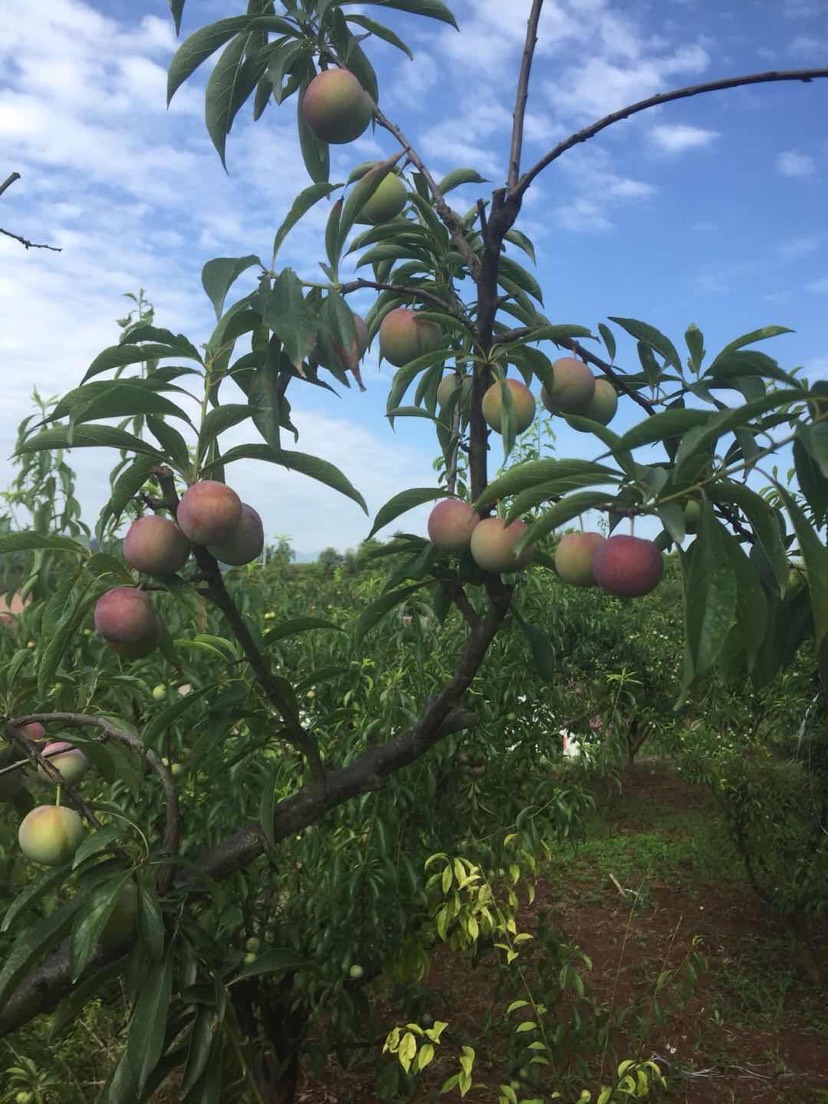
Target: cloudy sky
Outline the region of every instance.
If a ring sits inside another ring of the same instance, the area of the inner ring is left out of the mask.
[[[307,178],[297,151],[293,101],[253,124],[246,109],[229,138],[227,176],[204,131],[203,92],[208,66],[165,107],[166,66],[177,45],[166,0],[0,0],[0,182],[14,170],[22,176],[0,199],[0,227],[63,251],[27,250],[0,235],[0,489],[14,474],[10,455],[17,425],[31,410],[32,389],[51,397],[76,385],[94,355],[119,337],[115,320],[129,309],[123,293],[145,289],[160,324],[202,343],[214,317],[199,280],[203,263],[214,256],[270,255],[273,233]],[[702,328],[710,354],[737,335],[773,322],[797,331],[763,346],[788,368],[800,365],[811,378],[828,378],[824,322],[828,305],[828,81],[740,89],[671,104],[618,125],[554,163],[529,193],[519,226],[534,239],[550,318],[592,327],[610,315],[641,317],[680,342],[690,321]],[[529,104],[525,164],[531,164],[562,137],[609,112],[658,91],[741,73],[828,65],[827,0],[546,0]],[[457,166],[473,166],[497,184],[501,179],[529,0],[455,0],[461,34],[440,24],[393,12],[378,13],[415,48],[415,62],[375,39],[366,44],[380,76],[382,108],[405,129],[437,175]],[[419,421],[403,420],[393,432],[383,417],[389,373],[372,355],[362,371],[369,391],[333,395],[298,387],[293,399],[300,449],[335,461],[364,494],[373,514],[388,497],[407,486],[432,485],[436,446]],[[364,539],[370,524],[354,504],[308,479],[267,465],[229,468],[232,484],[262,513],[269,538],[287,534],[302,559],[331,544],[344,550]],[[84,450],[73,454],[85,516],[91,525],[107,496],[107,456]],[[324,205],[289,238],[281,259],[310,279],[318,273]],[[392,138],[380,131],[334,152],[332,180],[344,180],[353,164],[393,151]],[[188,0],[182,32],[245,10],[244,0]],[[585,438],[563,429],[557,436],[558,455],[584,455]],[[405,519],[411,529],[423,526],[423,511]],[[619,363],[636,366],[622,341]],[[371,305],[365,295],[352,301],[357,310]],[[619,426],[634,417],[622,409]]]

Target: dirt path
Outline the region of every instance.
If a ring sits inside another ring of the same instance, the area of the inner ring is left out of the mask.
[[[688,1104],[789,1104],[828,1103],[828,996],[799,972],[786,927],[768,911],[745,884],[710,797],[655,760],[638,764],[625,778],[622,794],[611,801],[605,818],[575,858],[566,858],[541,881],[535,906],[520,915],[525,930],[535,930],[541,913],[580,947],[593,963],[586,979],[593,1000],[616,1010],[630,1008],[626,1023],[611,1036],[620,1057],[656,1057],[668,1077],[668,1100]],[[503,999],[495,996],[496,972],[487,958],[472,970],[467,960],[439,951],[430,975],[434,1015],[449,1022],[452,1039],[478,1046],[480,1079],[487,1085],[466,1095],[467,1104],[495,1104],[509,1025],[503,1021]],[[299,1099],[306,1104],[374,1104],[371,1072],[347,1072],[331,1063],[320,1080],[305,1083]],[[456,1094],[439,1097],[439,1084],[457,1064],[437,1069],[414,1093],[412,1101],[459,1100]],[[700,952],[707,964],[692,985],[686,971]],[[828,967],[828,930],[818,951]],[[670,983],[658,991],[658,979],[677,972]],[[589,1062],[593,1072],[600,1068],[600,1054]]]

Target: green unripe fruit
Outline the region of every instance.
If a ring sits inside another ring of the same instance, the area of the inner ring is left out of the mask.
[[[459,386],[460,390],[459,405],[465,408],[471,395],[472,377],[468,374],[459,381],[456,373],[452,372],[442,378],[437,388],[436,395],[437,405],[442,408],[447,405],[451,396],[455,394]]]
[[[504,381],[511,394],[516,434],[524,432],[533,422],[535,415],[536,405],[534,397],[528,387],[519,380],[508,379]],[[502,386],[498,380],[485,392],[482,402],[482,413],[487,425],[496,432],[502,433],[504,416]]]
[[[251,965],[256,962],[258,957],[256,953],[249,952],[244,955],[243,959],[244,965]]]
[[[403,181],[394,171],[389,171],[361,209],[356,221],[361,224],[376,225],[387,222],[399,215],[404,209],[407,199],[407,191]]]
[[[602,425],[608,425],[616,413],[618,404],[618,395],[611,382],[603,378],[596,378],[593,397],[579,413],[582,416],[597,422]]]
[[[245,950],[248,952],[257,953],[261,948],[261,940],[256,937],[247,938],[245,945]]]
[[[595,390],[595,380],[589,368],[584,362],[571,357],[563,357],[555,361],[552,366],[553,374],[553,386],[551,392],[544,386],[541,393],[541,399],[545,407],[552,413],[582,414],[593,398]]]
[[[697,532],[701,511],[701,505],[698,500],[691,500],[686,504],[684,512],[684,527],[687,534],[692,535]]]
[[[374,109],[373,101],[354,74],[345,69],[330,69],[320,73],[309,83],[301,102],[302,117],[307,125],[321,141],[332,144],[345,144],[353,141],[362,135],[370,123]]]
[[[349,969],[348,974],[350,979],[355,980],[361,980],[364,976],[364,968],[358,964],[353,964]]]
[[[167,692],[166,686],[162,684],[158,684],[153,689],[151,693],[152,697],[155,701],[161,701],[165,699]]]
[[[80,844],[84,831],[80,816],[75,810],[62,806],[48,805],[36,807],[29,812],[20,825],[18,835],[19,844],[24,854],[33,861],[48,866],[60,865],[72,857]]]
[[[32,1092],[23,1090],[16,1093],[15,1098],[15,1104],[31,1104],[34,1100],[34,1095]]]
[[[606,540],[601,534],[593,532],[568,533],[561,537],[555,552],[555,568],[562,581],[570,585],[581,586],[594,586],[593,559],[596,550]]]

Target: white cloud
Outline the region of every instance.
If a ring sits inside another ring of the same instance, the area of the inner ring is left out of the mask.
[[[828,382],[828,356],[817,356],[806,360],[802,366],[803,373],[810,383],[823,382]]]
[[[777,246],[776,251],[783,260],[787,262],[794,261],[818,251],[826,241],[826,235],[819,233],[801,235],[788,239]]]
[[[806,290],[816,294],[828,294],[828,275],[806,285]]]
[[[823,58],[828,50],[828,39],[815,37],[811,35],[799,34],[792,39],[788,46],[788,52],[793,55],[808,58]]]
[[[815,171],[815,161],[811,156],[792,150],[780,152],[775,161],[777,171],[784,176],[794,178],[802,178],[812,175]]]
[[[651,142],[660,150],[666,153],[679,153],[708,146],[720,136],[719,132],[685,124],[663,124],[654,126],[650,131],[648,136]]]

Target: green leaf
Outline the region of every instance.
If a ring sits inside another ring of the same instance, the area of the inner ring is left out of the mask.
[[[687,329],[685,333],[685,341],[687,345],[690,356],[689,355],[690,368],[696,375],[700,372],[705,353],[704,344],[704,338],[702,332],[695,324],[691,324]]]
[[[570,495],[564,498],[529,526],[528,531],[515,548],[518,553],[524,548],[532,545],[562,525],[591,508],[606,504],[611,497],[609,492],[586,491]]]
[[[713,361],[712,367],[724,356],[747,345],[770,338],[795,331],[785,327],[771,325],[756,330],[737,338],[728,344],[724,348]]]
[[[337,186],[326,182],[316,182],[305,188],[294,201],[288,214],[278,229],[274,238],[272,267],[280,248],[290,231],[299,221],[320,199],[328,198]]]
[[[187,0],[168,0],[168,2],[174,22],[176,34],[180,34],[180,28],[184,5]]]
[[[357,645],[361,643],[368,631],[392,609],[404,602],[412,595],[421,590],[427,583],[420,582],[415,584],[389,591],[373,602],[363,611],[355,627],[355,641]]]
[[[469,184],[483,184],[489,181],[474,169],[468,168],[459,168],[451,171],[442,178],[438,185],[439,190],[444,194],[458,187]],[[517,244],[517,239],[513,237],[512,239]]]
[[[149,968],[142,981],[138,997],[128,1028],[126,1056],[131,1080],[140,1096],[149,1076],[163,1052],[172,988],[173,965],[171,949],[168,949],[162,960]]]
[[[629,450],[662,441],[665,437],[682,436],[695,427],[707,425],[715,416],[710,410],[680,409],[665,410],[650,416],[621,435],[616,447],[621,450]]]
[[[633,337],[649,345],[663,356],[666,361],[677,371],[681,372],[681,362],[675,347],[669,339],[653,326],[638,320],[613,316],[609,316],[610,320],[621,326],[628,333]]]
[[[0,1008],[4,1005],[23,977],[42,961],[69,931],[75,914],[84,903],[84,897],[80,894],[58,906],[49,916],[30,926],[26,927],[5,957],[0,975]]]
[[[73,858],[72,866],[73,870],[83,865],[88,858],[109,849],[111,844],[129,837],[126,826],[122,823],[118,823],[93,831],[83,839]]]
[[[25,441],[17,451],[21,454],[38,451],[87,447],[109,447],[128,451],[153,457],[156,462],[162,464],[166,462],[164,454],[139,438],[118,428],[110,426],[90,425],[78,427],[52,427]]]
[[[401,492],[394,496],[379,509],[373,525],[366,539],[371,539],[375,533],[404,513],[420,505],[446,496],[446,490],[439,488],[416,488]]]
[[[254,459],[270,462],[313,478],[350,498],[360,506],[367,515],[368,509],[363,497],[334,465],[323,459],[294,451],[273,449],[264,443],[239,446],[228,451],[221,459],[221,463],[226,465],[241,459]],[[205,473],[216,465],[212,464],[205,467]]]
[[[701,505],[698,534],[688,551],[681,554],[685,588],[685,668],[683,690],[687,689],[713,667],[720,654],[736,614],[737,584],[728,550],[728,543],[734,540],[715,517],[709,503],[705,500]]]
[[[189,449],[186,441],[180,432],[159,417],[147,416],[147,427],[162,448],[166,458],[166,463],[181,474],[186,476],[191,466]]]
[[[543,293],[541,285],[533,275],[507,255],[501,255],[499,259],[499,272],[510,281],[542,304],[543,300]]]
[[[215,310],[217,320],[221,318],[227,293],[229,289],[238,277],[245,271],[255,265],[263,267],[260,259],[255,255],[248,255],[239,258],[223,257],[210,260],[202,268],[202,285]]]
[[[797,435],[805,449],[820,471],[823,477],[828,479],[828,422],[819,422],[812,424],[800,424],[797,428]]]
[[[38,533],[31,531],[0,534],[0,553],[11,553],[15,552],[40,550],[56,552],[63,551],[85,554],[88,550],[85,546],[68,537]]]
[[[536,670],[542,679],[548,682],[552,681],[556,674],[556,659],[553,647],[546,633],[538,627],[526,622],[521,619],[521,625],[528,641]]]
[[[747,381],[756,376],[775,380],[789,387],[799,387],[799,382],[795,376],[781,369],[773,359],[755,350],[748,351],[734,351],[718,356],[701,378],[709,387],[714,382],[727,386],[738,386],[740,381]]]
[[[153,462],[151,458],[144,456],[139,456],[121,471],[112,487],[110,498],[102,510],[97,527],[99,542],[100,543],[108,523],[117,524],[125,507],[148,481]]]
[[[50,869],[30,882],[12,901],[7,910],[0,925],[0,932],[5,932],[12,929],[17,918],[24,917],[30,922],[33,914],[33,906],[46,895],[50,893],[66,880],[67,873],[64,865],[56,869]]]
[[[306,123],[302,109],[303,97],[312,76],[303,81],[297,103],[297,121],[301,152],[305,166],[312,180],[318,183],[327,182],[330,174],[330,159],[329,146],[318,138]]]
[[[385,8],[427,17],[444,22],[458,30],[455,18],[448,7],[440,0],[365,0],[371,6]],[[345,7],[347,3],[357,3],[357,0],[340,0],[340,6]]]
[[[176,91],[197,68],[220,47],[235,35],[250,26],[250,16],[238,16],[220,20],[201,28],[188,37],[175,53],[169,66],[167,85],[167,102],[168,106]]]
[[[828,631],[828,550],[796,501],[794,497],[778,484],[777,489],[790,516],[799,546],[799,550],[804,564],[809,586],[811,607],[813,614],[815,647],[819,649]]]
[[[531,240],[522,232],[512,228],[505,234],[505,240],[515,245],[528,255],[533,262],[536,263],[536,255],[534,246]],[[461,171],[474,171],[472,170],[458,170]]]
[[[476,509],[521,492],[541,483],[559,482],[561,493],[571,487],[618,482],[620,478],[619,473],[613,469],[595,462],[575,459],[567,460],[541,459],[518,464],[490,483],[474,505]]]
[[[414,59],[413,53],[404,41],[388,28],[364,15],[349,15],[347,19],[349,23],[355,24],[377,37],[407,54],[410,59]]]
[[[240,85],[242,77],[247,39],[244,35],[240,35],[227,45],[218,60],[208,80],[205,99],[205,118],[207,130],[225,168],[226,138],[239,107],[241,98]]]
[[[341,239],[339,231],[340,220],[344,203],[344,199],[340,197],[332,207],[326,224],[325,239],[326,254],[333,272],[337,274],[340,258],[340,245]]]
[[[38,666],[38,692],[44,698],[54,680],[55,674],[63,657],[72,643],[83,621],[85,621],[97,597],[96,592],[88,590],[75,604],[68,604],[56,626],[51,629]],[[88,588],[93,587],[93,581],[89,580]]]
[[[782,595],[788,586],[789,572],[788,560],[782,540],[782,531],[777,511],[761,496],[743,484],[725,480],[713,483],[707,492],[714,502],[726,504],[733,503],[741,509],[749,521],[756,536],[758,544],[764,553],[776,579],[778,593]]]
[[[105,926],[110,917],[122,891],[130,879],[130,875],[123,873],[84,895],[84,909],[76,920],[70,942],[70,970],[72,981],[76,982],[95,952]]]
[[[284,269],[275,281],[268,295],[262,315],[263,321],[279,338],[286,354],[296,369],[300,370],[304,360],[316,344],[316,319],[304,297],[301,282],[292,269]]]
[[[143,730],[142,736],[145,746],[150,747],[155,746],[158,737],[187,711],[197,704],[201,699],[215,689],[215,683],[193,690],[188,694],[183,696],[153,716]]]
[[[611,362],[615,360],[616,350],[616,345],[615,338],[611,330],[603,323],[599,323],[597,328],[608,352]]]
[[[227,403],[216,407],[208,411],[202,423],[200,437],[202,448],[206,451],[207,446],[216,440],[222,432],[240,423],[250,417],[251,410],[248,405]]]
[[[308,616],[286,620],[267,632],[262,640],[265,645],[270,645],[278,641],[286,639],[311,630],[322,629],[329,631],[344,631],[342,627],[324,618],[313,616]]]
[[[162,912],[151,882],[138,881],[138,930],[139,938],[151,962],[159,962],[162,958],[166,937]]]
[[[383,161],[377,162],[359,178],[348,195],[341,213],[337,230],[338,237],[336,255],[338,260],[343,245],[364,206],[393,169],[400,156],[397,154]]]

